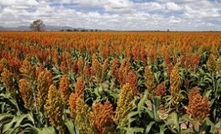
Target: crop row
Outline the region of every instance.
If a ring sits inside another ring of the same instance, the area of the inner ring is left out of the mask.
[[[141,133],[175,133],[179,134],[184,133],[220,133],[221,121],[221,35],[218,33],[197,33],[179,32],[173,33],[167,32],[163,33],[157,32],[153,33],[137,32],[126,33],[122,32],[72,33],[48,32],[0,32],[0,71],[1,75],[0,80],[0,132],[5,134],[18,133],[39,133],[102,134],[113,133],[126,134]]]

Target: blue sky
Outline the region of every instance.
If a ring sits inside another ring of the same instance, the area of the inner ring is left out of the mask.
[[[37,19],[43,20],[46,25],[54,25],[71,26],[75,28],[103,29],[126,30],[168,30],[166,29],[175,30],[217,30],[221,31],[221,0],[0,0],[0,26],[11,26],[30,25],[30,23]]]

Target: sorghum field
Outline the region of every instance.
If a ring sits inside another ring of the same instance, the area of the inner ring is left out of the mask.
[[[0,134],[7,134],[106,134],[202,134],[200,133],[210,134],[221,133],[221,33],[215,32],[72,32],[0,32]]]

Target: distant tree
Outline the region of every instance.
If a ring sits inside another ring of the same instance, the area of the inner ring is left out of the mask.
[[[65,30],[68,32],[69,32],[73,31],[70,29]]]
[[[33,21],[30,25],[30,29],[33,31],[39,31],[37,32],[44,31],[45,30],[45,26],[44,22],[40,19]]]

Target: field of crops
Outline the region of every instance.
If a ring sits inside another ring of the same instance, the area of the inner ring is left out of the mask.
[[[165,134],[199,134],[203,133],[210,134],[221,133],[221,33],[215,32],[75,32],[71,33],[65,32],[0,32],[0,134],[64,134]]]

